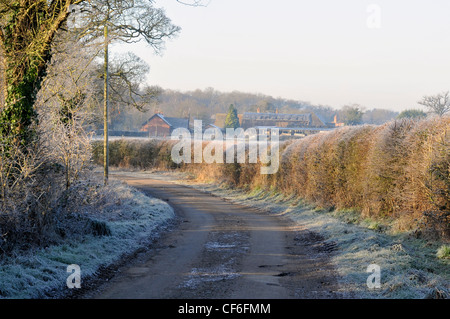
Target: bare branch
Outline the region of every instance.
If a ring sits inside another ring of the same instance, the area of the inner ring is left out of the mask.
[[[438,116],[442,116],[447,113],[450,112],[450,92],[446,91],[432,96],[425,96],[417,103],[424,106],[429,110],[429,111],[434,113],[438,115]]]
[[[201,6],[205,7],[209,5],[211,1],[212,0],[193,0],[189,2],[178,0],[176,1],[184,5],[196,7]]]

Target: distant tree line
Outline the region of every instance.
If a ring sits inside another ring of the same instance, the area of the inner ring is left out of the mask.
[[[222,92],[210,87],[203,90],[187,91],[185,92],[157,87],[151,89],[160,93],[155,96],[151,103],[147,103],[143,113],[122,103],[111,111],[112,122],[111,127],[118,130],[138,130],[144,119],[158,112],[170,117],[177,117],[203,120],[204,123],[214,123],[216,113],[228,114],[231,104],[239,115],[245,112],[274,112],[296,114],[308,111],[314,113],[324,122],[329,123],[334,121],[336,115],[337,121],[348,125],[371,124],[379,125],[396,118],[400,113],[390,110],[377,108],[368,110],[364,107],[356,104],[346,105],[339,109],[324,105],[317,105],[304,101],[272,97],[268,95],[242,92],[238,91]]]

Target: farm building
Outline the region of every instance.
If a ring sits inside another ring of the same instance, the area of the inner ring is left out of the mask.
[[[184,128],[189,129],[189,118],[184,118],[166,117],[158,113],[154,115],[144,123],[143,123],[142,127],[140,131],[144,132],[148,132],[148,137],[170,137],[173,130],[180,128]]]
[[[260,112],[258,108],[258,112],[247,112],[238,115],[241,127],[246,130],[250,128],[262,129],[277,128],[279,131],[280,135],[288,135],[292,136],[296,135],[303,136],[320,132],[321,131],[333,129],[338,126],[335,118],[335,122],[331,123],[326,123],[315,114],[312,112],[306,112],[297,114],[293,114],[275,113],[268,113]],[[224,130],[226,114],[215,114],[215,121],[214,125],[223,129]]]
[[[310,113],[306,114],[290,114],[268,113],[244,113],[241,126],[245,129],[253,127],[276,127],[280,128],[295,127],[312,127],[312,116]],[[318,126],[325,126],[322,122]]]

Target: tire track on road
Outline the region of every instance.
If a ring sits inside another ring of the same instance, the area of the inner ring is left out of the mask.
[[[119,275],[101,287],[95,298],[144,299],[164,299],[168,298],[187,299],[201,298],[222,299],[234,298],[243,299],[333,298],[337,298],[337,283],[335,274],[327,252],[317,253],[310,245],[317,245],[317,238],[309,243],[308,230],[292,224],[292,221],[268,214],[255,209],[230,202],[193,188],[176,184],[161,180],[117,175],[123,180],[147,194],[167,201],[176,211],[178,223],[174,229],[160,238],[154,249],[145,258],[133,263],[121,271]]]

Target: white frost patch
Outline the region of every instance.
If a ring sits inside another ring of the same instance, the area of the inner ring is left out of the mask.
[[[320,234],[327,241],[332,241],[336,243],[337,250],[332,254],[331,259],[339,275],[340,292],[347,298],[380,298],[417,299],[433,297],[439,294],[450,297],[450,283],[449,262],[445,260],[441,261],[435,259],[435,254],[430,255],[419,240],[405,239],[401,237],[378,232],[356,224],[349,223],[335,213],[318,212],[302,203],[286,197],[280,194],[269,194],[262,190],[255,190],[251,194],[214,184],[201,184],[187,181],[183,174],[172,174],[157,173],[157,178],[168,180],[179,184],[188,185],[199,190],[213,194],[241,204],[260,208],[275,214],[288,217],[294,222],[308,230]],[[372,264],[378,264],[381,268],[381,288],[372,290],[367,288],[367,279],[370,275],[367,271],[367,267]],[[402,249],[397,249],[399,242],[403,240]],[[432,269],[439,266],[438,271]]]
[[[214,282],[226,280],[230,280],[236,278],[240,276],[240,274],[235,272],[231,269],[224,265],[220,265],[220,266],[212,268],[193,268],[187,280],[182,283],[179,287],[184,288],[195,289],[201,284],[205,282]]]
[[[101,266],[107,266],[119,260],[123,255],[128,254],[149,243],[152,237],[157,236],[157,228],[165,223],[175,216],[173,209],[166,203],[158,199],[152,198],[123,183],[111,181],[110,186],[119,196],[120,202],[108,208],[108,212],[100,211],[93,215],[93,219],[105,222],[111,231],[111,235],[99,237],[93,236],[87,236],[78,241],[65,243],[65,244],[32,251],[25,254],[17,252],[15,256],[2,259],[0,263],[0,298],[26,299],[31,298],[47,298],[46,293],[53,290],[66,289],[67,269],[67,265],[76,264],[81,267],[81,283],[83,287],[83,277],[95,275]]]
[[[205,244],[205,248],[210,249],[208,250],[223,249],[227,249],[236,247],[236,245],[232,244],[225,244],[217,242],[209,242]]]
[[[321,235],[325,241],[332,241],[336,243],[337,250],[333,252],[331,259],[339,276],[340,291],[347,298],[389,298],[414,299],[432,297],[437,292],[442,292],[446,297],[450,296],[450,269],[448,260],[435,261],[435,253],[431,256],[420,241],[406,241],[407,245],[402,245],[403,249],[395,249],[398,240],[403,238],[381,233],[372,230],[349,222],[333,213],[318,212],[295,200],[279,194],[269,194],[262,190],[256,190],[249,194],[240,190],[222,187],[216,184],[202,184],[187,181],[188,175],[181,172],[140,172],[135,174],[139,177],[149,177],[169,181],[183,185],[187,185],[245,205],[261,208],[275,214],[288,217],[298,225]],[[369,264],[378,264],[381,268],[381,289],[369,290],[366,281],[370,274],[366,272]],[[198,278],[208,278],[199,274],[211,273],[211,270],[198,271]],[[198,284],[199,279],[191,277],[187,284]],[[432,270],[436,265],[440,267],[439,271]]]

